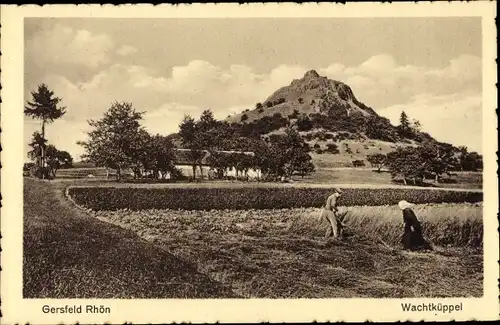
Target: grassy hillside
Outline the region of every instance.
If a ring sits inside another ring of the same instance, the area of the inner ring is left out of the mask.
[[[217,297],[222,295],[230,297],[235,295],[220,284],[197,271],[196,266],[173,255],[167,251],[141,239],[131,232],[98,220],[83,213],[72,206],[63,198],[62,183],[54,183],[25,179],[24,194],[24,222],[23,297],[28,298],[150,298],[154,297],[173,298],[204,298]]]

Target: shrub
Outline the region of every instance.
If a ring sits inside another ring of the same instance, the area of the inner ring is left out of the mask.
[[[327,148],[328,149],[324,150],[332,154],[338,154],[339,152],[337,145],[334,143],[329,143],[327,144]]]
[[[297,109],[294,109],[293,113],[288,115],[288,116],[290,119],[294,119],[298,118],[298,117],[300,113]]]
[[[52,179],[53,177],[50,167],[42,167],[37,165],[30,167],[29,173],[31,177],[41,178],[48,179]]]
[[[109,187],[70,187],[67,192],[77,204],[95,210],[107,210],[128,209],[132,210],[155,209],[209,210],[216,209],[266,209],[312,207],[321,207],[326,199],[332,192],[332,188],[267,187],[215,188],[117,188]],[[339,200],[339,206],[376,206],[397,204],[401,200],[407,200],[413,203],[458,203],[465,202],[472,203],[481,202],[483,198],[482,192],[440,190],[426,189],[384,188],[371,189],[367,188],[346,188],[343,195]]]
[[[298,117],[296,123],[298,131],[309,131],[312,129],[313,125],[309,118],[307,116],[303,116],[303,115]]]

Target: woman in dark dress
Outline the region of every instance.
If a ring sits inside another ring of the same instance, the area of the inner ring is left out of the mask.
[[[403,212],[404,229],[404,233],[402,239],[403,248],[406,250],[416,251],[417,250],[432,250],[432,248],[428,242],[423,238],[423,231],[422,226],[415,214],[413,210],[411,209],[412,205],[406,201],[400,201],[398,205]]]

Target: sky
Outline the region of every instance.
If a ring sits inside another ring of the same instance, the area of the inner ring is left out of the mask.
[[[151,133],[169,134],[177,130],[185,113],[197,118],[204,109],[211,109],[218,119],[254,107],[256,102],[262,102],[276,90],[303,76],[306,71],[313,69],[323,76],[344,82],[350,86],[358,99],[397,125],[400,113],[404,110],[410,118],[420,121],[423,131],[428,132],[438,140],[468,147],[470,151],[482,152],[482,35],[480,18],[450,18],[246,18],[232,19],[208,18],[204,19],[68,18],[25,18],[25,54],[24,91],[25,101],[31,100],[30,92],[43,82],[60,97],[67,112],[63,118],[47,126],[47,139],[59,149],[68,151],[77,161],[83,152],[77,141],[86,139],[87,119],[99,119],[114,101],[131,102],[138,111],[144,112],[143,124]],[[26,153],[32,132],[40,129],[40,122],[25,118],[24,139]]]

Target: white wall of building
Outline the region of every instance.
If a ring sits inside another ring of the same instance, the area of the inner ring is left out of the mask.
[[[207,179],[209,175],[214,175],[215,172],[208,166],[202,166],[201,169],[198,166],[196,169],[196,178],[200,178],[200,170],[204,179]],[[192,177],[193,175],[193,171],[192,166],[184,165],[176,165],[176,169],[177,168],[182,171],[183,176]],[[248,177],[251,179],[258,178],[262,177],[261,176],[260,170],[250,169],[248,172]],[[232,177],[236,177],[236,170],[233,168],[227,170],[226,176]],[[245,176],[240,174],[239,176]]]

